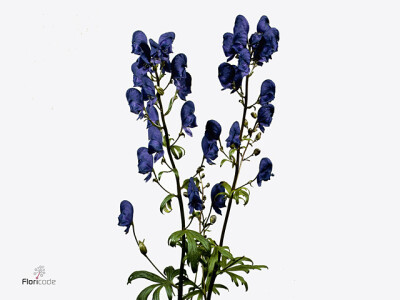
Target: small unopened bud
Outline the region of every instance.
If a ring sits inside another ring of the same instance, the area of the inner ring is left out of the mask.
[[[201,175],[202,180],[205,176],[204,172],[202,175],[201,173]]]
[[[253,132],[253,129],[251,128],[248,129],[248,133],[250,136]]]
[[[142,242],[143,241],[139,241],[139,246],[140,252],[144,255],[148,254],[147,253],[147,249],[144,243],[144,241]]]
[[[247,119],[246,120],[245,118],[244,125],[247,129],[248,126],[248,122]]]
[[[188,193],[187,192],[183,192],[183,195],[186,197],[188,197]]]
[[[261,152],[260,149],[256,148],[253,153],[255,156],[258,156],[260,153]]]
[[[261,139],[261,132],[259,132],[256,136],[255,140],[257,141]]]
[[[257,118],[257,113],[256,112],[252,112],[251,115],[253,118]]]
[[[205,189],[206,188],[210,187],[210,183],[208,183],[205,185]]]
[[[164,90],[160,87],[156,86],[156,88],[157,92],[161,95],[164,95]]]
[[[206,196],[204,195],[202,198],[203,202],[204,201],[206,200]]]
[[[166,161],[164,157],[163,157],[161,161],[161,162],[163,165]]]
[[[216,222],[217,218],[215,215],[212,215],[210,218],[210,223],[213,224]]]
[[[197,173],[199,173],[203,171],[204,169],[204,167],[200,167],[197,169]]]

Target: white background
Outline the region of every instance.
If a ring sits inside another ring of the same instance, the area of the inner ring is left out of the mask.
[[[127,199],[134,203],[137,232],[140,239],[145,238],[150,257],[162,268],[170,264],[178,267],[179,251],[166,245],[167,235],[180,227],[176,204],[172,214],[162,215],[157,210],[164,195],[154,183],[145,183],[137,170],[136,148],[147,145],[145,124],[138,122],[126,103],[125,92],[132,84],[130,65],[137,59],[131,52],[131,34],[139,28],[155,40],[164,32],[175,31],[174,53],[185,52],[188,57],[188,70],[193,76],[192,94],[188,98],[195,102],[199,127],[182,144],[189,153],[179,164],[184,178],[190,176],[200,162],[200,142],[207,119],[215,119],[222,123],[224,140],[232,122],[240,118],[240,106],[227,91],[222,92],[217,77],[217,66],[225,60],[221,47],[223,33],[232,31],[235,15],[242,14],[248,19],[253,33],[261,15],[266,14],[281,34],[279,49],[270,63],[258,69],[251,83],[251,97],[257,98],[261,81],[270,77],[277,85],[274,121],[259,144],[263,154],[273,160],[275,177],[260,188],[254,187],[248,207],[234,205],[225,241],[236,256],[246,255],[271,269],[246,275],[251,289],[246,293],[226,280],[231,292],[224,292],[220,299],[386,299],[400,299],[399,187],[399,69],[398,8],[395,1],[256,1],[152,1],[2,1],[0,12],[0,72],[1,76],[0,105],[0,200],[1,265],[0,278],[0,299],[134,299],[145,283],[140,281],[127,287],[126,282],[131,271],[152,268],[138,252],[131,233],[127,237],[117,223],[120,200]],[[33,278],[33,269],[41,264],[47,269],[45,277],[57,280],[56,286],[21,286],[22,277]],[[231,181],[230,167],[207,168],[211,184],[221,180]],[[242,184],[256,175],[258,159],[245,167],[241,177]],[[178,103],[169,122],[179,128],[179,107]],[[222,218],[218,218],[213,237],[218,239]]]

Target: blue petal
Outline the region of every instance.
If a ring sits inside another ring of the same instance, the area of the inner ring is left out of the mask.
[[[142,48],[141,50],[140,46],[142,43],[146,43],[147,45],[147,38],[145,34],[141,31],[136,31],[133,33],[132,40],[132,53],[139,55],[142,53]]]
[[[268,79],[269,80],[266,80],[262,83],[260,95],[260,104],[263,106],[265,106],[269,103],[274,100],[275,96],[275,92],[276,88],[274,83],[273,81]]]
[[[265,15],[261,17],[257,25],[257,32],[262,33],[263,33],[269,29],[270,29],[269,23],[269,19]]]

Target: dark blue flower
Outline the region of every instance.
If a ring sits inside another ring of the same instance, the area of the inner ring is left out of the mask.
[[[232,89],[232,93],[240,88],[242,84],[242,80],[244,76],[243,72],[239,70],[240,69],[236,66],[230,65],[229,63],[223,62],[218,68],[218,77],[223,88],[223,90],[226,89]]]
[[[272,121],[272,119],[274,112],[274,106],[271,104],[267,104],[267,105],[260,108],[258,112],[257,121],[258,121],[260,130],[263,132],[265,131],[264,126],[267,127],[269,127]]]
[[[212,208],[213,208],[215,212],[221,215],[222,214],[220,209],[224,207],[225,207],[226,196],[223,194],[219,194],[225,192],[225,189],[221,183],[218,183],[214,185],[211,191]]]
[[[209,140],[205,135],[202,140],[202,148],[204,156],[208,164],[212,165],[213,164],[214,164],[213,160],[215,160],[218,156],[218,151],[217,140]]]
[[[126,233],[127,234],[133,221],[133,216],[134,210],[132,205],[129,201],[125,200],[123,200],[120,204],[120,214],[118,218],[119,222],[118,223],[119,226],[126,226],[125,234]]]
[[[244,16],[240,15],[238,15],[235,20],[235,23],[233,33],[233,49],[238,53],[244,48],[246,48],[247,44],[249,28],[249,25],[247,20]]]
[[[189,72],[186,72],[186,77],[184,78],[175,78],[174,80],[174,84],[176,87],[178,92],[178,96],[183,100],[186,100],[186,96],[191,93],[191,88],[192,78]]]
[[[146,109],[149,119],[150,120],[155,124],[158,124],[159,122],[159,117],[157,109],[150,103],[148,103]],[[147,128],[149,128],[153,124],[149,121],[148,120]]]
[[[236,54],[233,48],[232,49],[233,43],[233,34],[231,33],[225,33],[223,36],[223,50],[226,57],[228,57],[228,61],[230,61],[235,55]]]
[[[257,176],[257,182],[258,186],[261,186],[262,181],[266,181],[270,180],[270,177],[273,176],[272,171],[272,163],[270,159],[268,158],[263,158],[260,162],[259,168],[259,172]]]
[[[139,55],[142,54],[141,44],[147,44],[147,38],[145,34],[141,31],[136,31],[133,33],[132,40],[132,53]]]
[[[151,39],[150,40],[151,50],[150,54],[151,56],[151,60],[153,64],[159,64],[164,61],[164,65],[162,68],[163,71],[165,71],[169,72],[169,64],[170,66],[169,58],[169,54],[172,53],[172,44],[175,38],[175,34],[172,32],[169,32],[162,34],[159,39],[159,42],[157,43]]]
[[[172,72],[171,74],[173,79],[187,78],[186,77],[186,72],[187,62],[187,58],[185,54],[181,53],[179,54],[177,54],[173,59],[171,64]]]
[[[146,100],[144,101],[155,99],[155,87],[151,79],[146,76],[141,77],[142,85],[140,86],[142,89],[143,100]]]
[[[248,49],[247,48],[243,48],[239,53],[238,59],[238,69],[242,72],[241,76],[244,77],[244,76],[249,74],[250,72],[250,67],[249,69],[250,61],[250,53]]]
[[[138,119],[142,119],[144,115],[143,112],[144,106],[144,102],[142,96],[142,94],[138,90],[134,88],[129,88],[126,93],[126,97],[130,107],[130,111],[133,113],[138,114]]]
[[[275,89],[276,89],[275,85],[273,81],[268,79],[269,80],[266,80],[262,83],[260,95],[260,104],[263,106],[265,106],[275,99]]]
[[[237,147],[238,149],[241,143],[240,138],[240,129],[239,122],[237,121],[235,121],[232,125],[230,129],[229,136],[226,140],[227,144],[227,147],[231,147],[231,145],[234,145],[236,149]]]
[[[172,44],[175,38],[175,33],[173,32],[169,32],[162,34],[159,39],[159,44],[161,48],[162,53],[167,54],[169,54],[173,52],[172,49]]]
[[[266,16],[262,16],[257,26],[257,33],[253,34],[250,39],[250,43],[254,51],[254,59],[260,66],[264,62],[268,62],[269,59],[271,59],[272,54],[278,50],[279,35],[279,31],[275,28],[270,27],[268,18]]]
[[[138,47],[141,49],[141,53],[137,61],[138,63],[138,67],[144,69],[151,69],[151,52],[150,48],[147,44],[143,43]]]
[[[187,191],[189,200],[189,204],[190,214],[192,214],[194,210],[198,210],[199,211],[203,210],[203,203],[200,197],[198,188],[197,187],[194,181],[193,177],[192,176],[189,180],[188,187]]]
[[[181,109],[181,115],[182,127],[185,132],[190,136],[192,136],[192,131],[188,128],[193,128],[197,127],[196,120],[196,116],[194,115],[195,109],[194,103],[192,101],[189,101],[185,102]]]
[[[153,168],[153,158],[151,154],[149,154],[148,149],[144,147],[142,147],[137,150],[138,164],[139,173],[142,174],[147,174],[147,176],[145,179],[146,183],[151,177],[151,176]]]
[[[217,121],[213,120],[209,120],[206,125],[205,136],[206,136],[208,140],[212,141],[213,140],[217,140],[220,138],[221,130],[221,126]]]
[[[131,69],[133,73],[133,80],[134,86],[136,86],[141,87],[143,84],[142,78],[146,75],[149,70],[150,69],[143,68],[139,68],[138,66],[138,62],[136,62],[132,64]]]
[[[156,154],[154,158],[154,162],[155,162],[164,155],[163,145],[162,138],[162,134],[160,130],[156,127],[152,125],[148,128],[148,140],[149,138],[148,150],[149,154],[157,153]]]

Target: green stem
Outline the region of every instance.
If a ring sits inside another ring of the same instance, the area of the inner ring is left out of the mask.
[[[244,129],[244,125],[246,117],[248,102],[248,84],[250,75],[246,75],[245,88],[244,107],[243,111],[241,127],[240,134],[240,141],[242,138]],[[223,226],[221,234],[219,246],[222,247],[223,245],[226,230],[228,221],[230,214],[232,203],[233,197],[233,193],[229,199],[228,205]],[[221,256],[218,252],[218,259],[211,276],[210,284],[208,289],[208,293],[206,299],[207,300],[211,300],[213,288],[217,274],[216,275]],[[232,190],[235,190],[240,171],[240,149],[238,149],[237,154],[235,165],[235,173],[232,186]]]
[[[161,98],[159,93],[157,93],[157,100],[159,104],[160,108],[160,113],[162,122],[162,126],[164,131],[166,144],[167,152],[171,165],[173,169],[177,170],[171,151],[171,145],[170,145],[168,129],[166,124],[165,119]],[[185,247],[185,234],[182,237],[182,247],[180,263],[180,269],[178,289],[178,300],[182,300],[183,294],[184,265]],[[179,204],[180,209],[181,221],[181,226],[182,230],[185,230],[185,218],[182,194],[180,182],[179,174],[176,170],[175,174],[177,190],[177,196]],[[154,69],[156,77],[157,85],[160,86],[160,80],[156,69]]]

